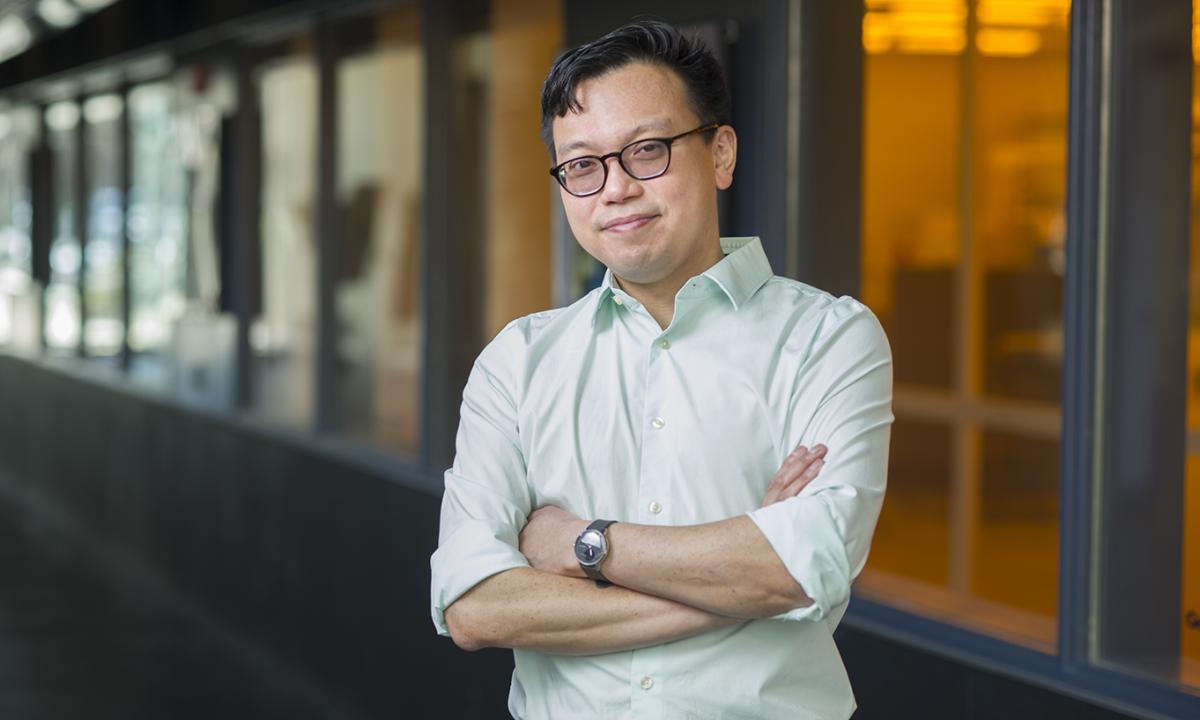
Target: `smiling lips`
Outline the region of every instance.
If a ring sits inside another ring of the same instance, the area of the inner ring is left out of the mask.
[[[620,217],[608,222],[602,226],[602,231],[620,233],[633,231],[642,227],[657,217],[657,214],[639,214]]]

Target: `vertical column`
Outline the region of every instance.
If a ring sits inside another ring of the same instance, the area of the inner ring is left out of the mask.
[[[131,128],[130,87],[126,84],[121,87],[119,94],[121,99],[122,109],[119,120],[119,133],[118,174],[121,191],[121,299],[120,314],[122,325],[122,335],[120,353],[120,366],[123,371],[128,371],[131,363],[131,352],[129,342],[132,312],[132,291],[130,281],[132,274],[130,266],[131,252],[130,228],[128,219],[131,202],[132,176],[132,143]]]
[[[1066,203],[1066,271],[1063,321],[1064,325],[1062,445],[1062,500],[1061,505],[1058,646],[1063,665],[1070,667],[1087,663],[1089,640],[1089,584],[1092,542],[1095,454],[1102,445],[1093,430],[1099,418],[1096,380],[1102,364],[1098,349],[1106,310],[1100,288],[1107,270],[1102,259],[1109,242],[1106,218],[1109,145],[1104,139],[1108,131],[1105,115],[1110,107],[1111,65],[1104,14],[1110,3],[1074,3],[1071,15],[1067,198]]]
[[[983,278],[975,247],[975,224],[974,219],[976,134],[974,124],[975,98],[978,53],[974,40],[977,30],[976,1],[966,2],[965,45],[961,56],[959,106],[959,259],[954,275],[955,329],[954,392],[960,406],[971,406],[982,394],[982,357],[984,314],[982,294]],[[956,420],[953,427],[951,474],[950,535],[950,586],[964,596],[970,595],[973,566],[978,542],[982,480],[981,427],[977,419],[972,416]]]
[[[455,230],[453,219],[454,186],[451,169],[454,153],[452,146],[453,103],[450,90],[453,79],[453,19],[451,3],[424,0],[422,15],[422,40],[425,53],[425,112],[424,205],[421,237],[424,280],[422,284],[424,319],[424,361],[421,368],[425,379],[422,401],[422,462],[432,468],[446,467],[452,462],[461,388],[455,368],[455,335],[460,326],[456,322],[455,283],[451,268]]]
[[[334,430],[339,424],[337,400],[337,356],[335,350],[338,332],[335,299],[335,293],[340,277],[338,245],[337,150],[337,31],[327,17],[318,15],[315,30],[317,49],[318,89],[318,106],[315,192],[316,214],[317,275],[316,279],[317,295],[315,349],[315,410],[313,420],[316,431]]]
[[[799,88],[789,84],[787,93],[800,93],[794,103],[798,117],[788,119],[798,124],[798,183],[799,196],[794,203],[796,228],[787,228],[796,245],[786,251],[786,273],[837,295],[860,295],[862,204],[862,156],[864,71],[862,44],[863,4],[833,0],[802,0],[799,21],[800,47],[789,52],[799,52]]]
[[[1192,57],[1191,4],[1174,0],[1112,1],[1113,92],[1107,112],[1111,118],[1111,160],[1107,218],[1112,227],[1105,292],[1104,372],[1096,382],[1103,406],[1103,455],[1097,469],[1100,495],[1096,554],[1099,651],[1101,658],[1170,678],[1178,671],[1180,641],[1183,498],[1186,425],[1186,393],[1180,391],[1187,374],[1188,280]]]
[[[30,155],[30,175],[32,216],[31,221],[32,278],[38,289],[38,306],[37,315],[39,352],[44,353],[47,347],[45,327],[46,309],[46,291],[51,279],[50,251],[54,236],[55,204],[53,174],[53,155],[49,144],[47,124],[45,120],[46,106],[37,107],[38,125],[38,141]]]
[[[78,110],[78,118],[75,128],[75,201],[73,208],[76,234],[79,248],[79,264],[77,276],[77,287],[79,298],[79,326],[80,332],[76,352],[79,357],[86,357],[86,335],[88,316],[88,306],[86,294],[87,281],[87,240],[89,233],[88,221],[89,215],[87,144],[87,123],[84,111],[86,97],[81,96],[76,99]]]
[[[260,193],[261,185],[261,122],[257,94],[253,81],[254,55],[246,49],[236,53],[237,110],[232,122],[223,124],[222,129],[231,129],[230,137],[222,137],[222,162],[233,165],[233,172],[223,176],[230,177],[231,201],[225,206],[232,217],[221,226],[231,228],[233,236],[231,246],[236,254],[233,264],[233,311],[236,321],[235,364],[235,404],[238,409],[248,409],[252,403],[252,379],[253,361],[250,340],[250,326],[259,308],[259,292],[261,285]]]

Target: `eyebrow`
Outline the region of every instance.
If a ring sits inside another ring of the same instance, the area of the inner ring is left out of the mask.
[[[669,127],[668,123],[664,120],[654,120],[640,124],[631,130],[626,136],[628,142],[625,143],[631,142],[640,135],[652,130],[667,132]],[[565,157],[570,153],[582,149],[589,149],[593,147],[587,140],[578,140],[564,145],[557,153],[558,157]]]

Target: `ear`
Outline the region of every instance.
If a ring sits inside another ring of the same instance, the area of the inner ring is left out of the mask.
[[[722,125],[716,131],[712,143],[712,150],[714,166],[714,173],[717,189],[724,190],[731,186],[736,163],[737,149],[737,140],[736,133],[730,125]]]

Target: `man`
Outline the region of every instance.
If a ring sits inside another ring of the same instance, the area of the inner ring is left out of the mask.
[[[719,67],[707,51],[665,24],[640,21],[563,55],[549,72],[542,96],[543,127],[568,218],[577,241],[608,268],[603,285],[569,306],[514,320],[481,352],[464,391],[456,460],[446,475],[439,546],[432,559],[432,613],[437,630],[464,648],[511,647],[516,660],[508,708],[515,718],[846,718],[855,701],[831,635],[847,606],[850,583],[864,564],[884,490],[891,415],[891,358],[881,327],[864,305],[773,275],[758,239],[719,239],[716,194],[731,185],[738,144]]]

